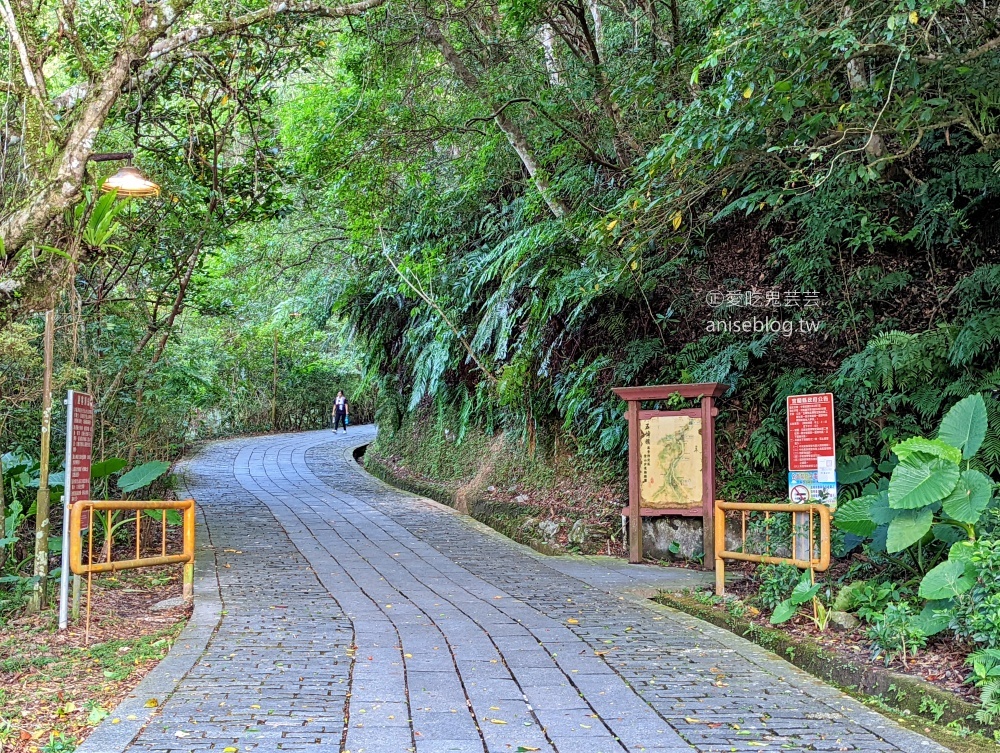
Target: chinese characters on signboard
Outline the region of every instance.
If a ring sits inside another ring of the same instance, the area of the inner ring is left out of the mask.
[[[788,396],[787,401],[788,452],[788,477],[789,499],[794,502],[823,502],[836,505],[836,485],[835,440],[833,397],[832,393]]]
[[[65,488],[67,506],[90,497],[90,482],[93,436],[94,431],[93,414],[93,399],[91,395],[82,392],[70,391],[68,404],[67,429],[67,476]],[[85,527],[90,524],[88,519],[83,521]]]
[[[640,421],[639,464],[640,499],[642,508],[684,510],[701,508],[703,504],[703,479],[701,419],[674,415],[670,416],[657,416]]]

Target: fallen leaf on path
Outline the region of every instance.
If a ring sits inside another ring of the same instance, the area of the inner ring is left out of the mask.
[[[494,724],[503,725],[507,724],[507,722],[503,720],[497,719],[490,719],[490,722]]]
[[[147,708],[156,708],[158,705],[158,700],[154,698],[150,698],[145,702],[144,706]]]

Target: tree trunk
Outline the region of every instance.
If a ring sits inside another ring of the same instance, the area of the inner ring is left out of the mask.
[[[549,24],[543,24],[539,31],[539,39],[543,48],[545,64],[551,86],[560,86],[562,82],[560,76],[557,57],[554,42],[555,37],[552,28]]]
[[[561,219],[569,213],[569,209],[563,201],[557,196],[523,132],[501,108],[496,113],[493,118],[497,125],[507,138],[512,147],[518,155],[534,184],[554,216]],[[429,21],[426,27],[427,38],[440,50],[443,56],[456,75],[469,90],[481,96],[491,108],[495,106],[483,90],[480,81],[466,65],[459,54],[444,37],[437,22]]]
[[[846,71],[849,85],[852,92],[867,90],[869,85],[866,61],[862,58],[855,58],[847,62]],[[885,154],[885,146],[883,140],[879,134],[872,132],[864,148],[869,157],[878,158]],[[854,12],[850,5],[845,5],[843,11],[844,18],[850,20]],[[892,92],[887,92],[886,97],[892,96]]]

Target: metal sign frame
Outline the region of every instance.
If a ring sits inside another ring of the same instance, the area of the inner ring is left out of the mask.
[[[697,383],[613,388],[612,392],[627,402],[629,465],[629,507],[622,513],[628,516],[629,546],[629,562],[636,563],[642,562],[642,517],[665,515],[701,516],[703,520],[703,544],[705,553],[704,562],[706,567],[714,566],[715,440],[714,421],[718,411],[714,401],[729,389],[729,385],[718,383]],[[666,509],[641,507],[640,483],[640,421],[659,416],[684,416],[700,418],[702,429],[702,508]],[[668,399],[673,395],[700,401],[700,408],[671,411],[641,410],[641,403]]]

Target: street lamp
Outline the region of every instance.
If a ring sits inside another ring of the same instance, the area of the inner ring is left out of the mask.
[[[104,192],[117,191],[117,196],[142,198],[159,196],[160,186],[146,178],[140,171],[131,164],[133,153],[129,152],[116,153],[96,154],[90,156],[90,161],[109,161],[128,160],[129,164],[121,168],[101,184],[100,190]]]
[[[47,588],[46,580],[48,576],[48,544],[50,521],[49,465],[52,409],[51,388],[53,371],[54,309],[48,309],[45,314],[44,349],[43,405],[40,450],[39,487],[36,498],[36,533],[34,566],[33,571],[36,579],[28,603],[28,612],[38,612],[44,607]],[[116,190],[119,197],[154,197],[159,195],[160,187],[148,179],[136,168],[131,165],[134,154],[130,152],[115,153],[99,153],[90,155],[88,161],[98,162],[127,160],[129,164],[105,181],[100,188],[105,192]],[[63,556],[63,569],[60,586],[60,622],[64,622],[63,616],[68,579],[66,552]]]

